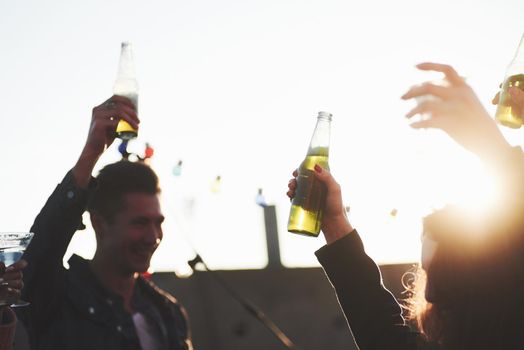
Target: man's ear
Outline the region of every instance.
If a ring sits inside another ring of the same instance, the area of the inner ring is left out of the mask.
[[[97,240],[104,237],[108,225],[106,220],[100,215],[96,213],[90,213],[90,219],[93,229],[94,229]]]

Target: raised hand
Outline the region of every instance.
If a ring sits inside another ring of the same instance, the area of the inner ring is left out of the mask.
[[[322,182],[326,187],[327,191],[321,229],[325,237],[328,244],[333,242],[345,236],[354,230],[349,222],[342,200],[341,189],[340,185],[335,181],[330,172],[318,165],[315,165],[314,174],[318,180]],[[293,173],[293,178],[289,181],[287,195],[291,200],[295,195],[297,183],[296,178],[298,175],[297,169]]]
[[[125,97],[114,95],[103,103],[93,108],[91,121],[86,142],[82,152],[73,170],[73,174],[75,178],[77,185],[82,188],[86,188],[89,182],[92,170],[99,158],[107,148],[111,145],[115,138],[116,128],[120,119],[127,121],[133,128],[138,129],[139,120],[133,103]]]
[[[514,86],[510,88],[509,87],[508,92],[511,98],[511,102],[512,102],[514,107],[516,107],[519,112],[518,116],[522,119],[524,119],[524,91],[523,91],[518,88]],[[495,96],[492,101],[492,104],[497,105],[499,102],[500,94],[500,90]]]
[[[15,263],[11,265],[6,268],[4,264],[0,261],[0,299],[3,300],[15,301],[19,299],[21,295],[21,291],[23,287],[23,283],[22,279],[23,277],[22,270],[27,266],[27,262],[21,258]]]
[[[441,129],[460,145],[482,158],[490,160],[494,158],[510,146],[503,136],[495,122],[489,115],[478,99],[471,87],[457,73],[451,66],[437,63],[421,63],[415,67],[421,70],[442,72],[448,84],[443,86],[433,84],[429,82],[413,87],[401,97],[405,100],[428,95],[434,97],[421,103],[416,107],[407,113],[406,117],[410,118],[418,114],[425,114],[430,116],[429,118],[414,122],[410,126],[414,128],[432,128]]]

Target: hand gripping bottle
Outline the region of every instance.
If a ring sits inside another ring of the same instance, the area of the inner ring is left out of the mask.
[[[520,128],[524,122],[522,118],[524,115],[524,111],[521,111],[518,106],[513,103],[511,99],[511,95],[507,92],[510,87],[517,87],[524,91],[524,35],[523,35],[516,53],[515,56],[507,68],[504,80],[500,93],[498,106],[496,111],[495,118],[500,124],[512,128]]]
[[[297,186],[291,207],[288,224],[288,231],[294,233],[317,237],[319,234],[322,221],[323,211],[326,194],[325,186],[321,182],[317,180],[314,174],[314,166],[317,164],[323,168],[329,170],[328,159],[329,155],[330,127],[332,115],[326,112],[319,112],[317,122],[309,147],[306,157],[298,169]]]

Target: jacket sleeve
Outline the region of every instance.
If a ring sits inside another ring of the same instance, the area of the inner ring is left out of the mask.
[[[76,230],[82,226],[82,216],[87,205],[88,191],[79,188],[75,185],[73,174],[69,172],[53,192],[36,218],[30,231],[35,234],[23,256],[29,265],[24,269],[24,278],[23,299],[32,303],[33,315],[37,317],[42,308],[49,309],[53,307],[53,301],[63,297],[63,277],[64,269],[62,260],[71,239]]]
[[[361,350],[411,350],[420,348],[417,344],[422,343],[421,337],[416,333],[412,332],[405,323],[401,313],[401,309],[394,297],[383,285],[380,271],[371,258],[366,255],[363,245],[358,234],[355,230],[348,235],[331,244],[324,246],[315,253],[326,273],[336,292],[340,304],[348,322],[356,342]]]

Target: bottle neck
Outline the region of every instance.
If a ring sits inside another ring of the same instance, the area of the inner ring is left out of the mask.
[[[518,47],[514,57],[509,66],[506,74],[506,78],[507,78],[514,75],[520,74],[524,74],[524,34],[521,39]]]
[[[514,60],[519,58],[524,59],[524,33],[521,38],[520,42],[515,55]]]
[[[121,48],[121,52],[119,64],[118,77],[122,79],[135,80],[135,75],[136,77],[135,71],[133,55],[132,48],[131,44],[127,43],[123,43]]]
[[[131,100],[138,110],[138,84],[136,79],[132,48],[131,43],[122,43],[121,50],[118,73],[113,88],[113,94],[126,97]]]
[[[330,132],[331,120],[331,116],[319,116],[317,122],[309,147],[308,151],[308,155],[314,155],[329,156]]]

